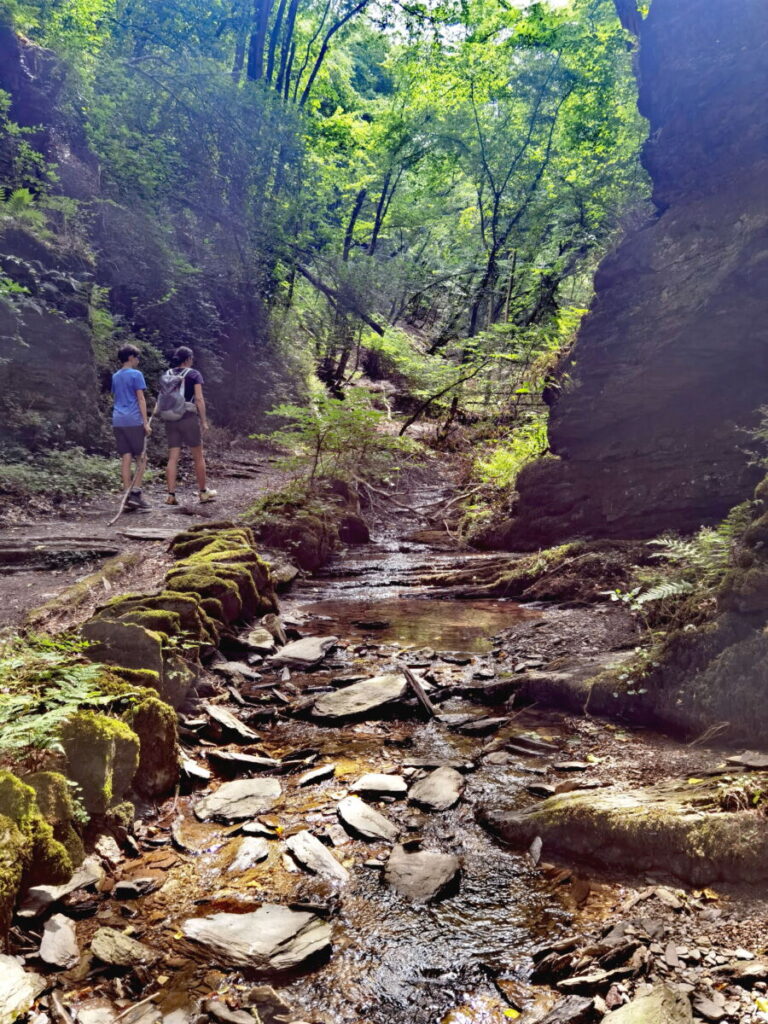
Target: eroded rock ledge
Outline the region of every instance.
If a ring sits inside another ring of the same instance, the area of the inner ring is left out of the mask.
[[[768,293],[764,285],[767,246],[768,110],[762,98],[768,86],[768,64],[765,57],[765,7],[762,0],[744,0],[735,6],[700,0],[654,0],[639,36],[640,109],[650,122],[644,162],[652,177],[659,218],[630,233],[616,251],[603,261],[596,278],[596,298],[563,371],[563,391],[552,409],[549,435],[552,454],[522,471],[513,518],[485,533],[482,546],[539,547],[571,536],[648,537],[670,528],[688,530],[722,518],[755,484],[739,430],[755,423],[756,410],[765,403],[765,381],[768,374]]]

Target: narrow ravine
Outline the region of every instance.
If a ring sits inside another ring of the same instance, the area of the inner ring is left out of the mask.
[[[525,807],[551,792],[600,789],[617,780],[635,784],[693,772],[714,753],[680,747],[666,738],[514,703],[515,681],[525,670],[625,650],[634,643],[634,626],[619,609],[522,605],[507,600],[457,601],[423,585],[434,568],[466,568],[490,556],[420,542],[423,519],[402,509],[380,518],[372,542],[344,552],[324,571],[295,585],[280,603],[287,640],[320,637],[305,666],[281,654],[263,623],[248,627],[217,654],[178,717],[186,770],[179,793],[161,805],[138,807],[133,839],[122,849],[108,843],[98,850],[108,869],[94,896],[77,892],[65,899],[68,914],[77,916],[78,947],[101,942],[100,956],[59,975],[66,1007],[53,1018],[90,1024],[119,1020],[132,1024],[246,1021],[340,1024],[490,1024],[510,1019],[556,1022],[596,1021],[599,1005],[621,1005],[641,980],[696,972],[690,988],[700,988],[715,931],[724,948],[747,945],[760,906],[743,915],[739,894],[683,895],[668,878],[609,876],[554,864],[540,842],[521,852],[499,843],[476,819],[479,806]],[[298,955],[298,970],[258,970],[233,962],[226,937],[213,944],[202,937],[200,920],[254,913],[267,903],[306,913],[325,937],[316,956]],[[578,957],[562,975],[530,974],[542,950],[574,947],[620,926],[639,936],[628,909],[634,906],[648,933],[624,946],[647,957],[605,984],[555,988],[592,961]],[[357,682],[400,672],[404,664],[426,685],[437,714],[429,717],[411,690],[365,713],[313,716],[315,702],[338,697]],[[209,802],[228,782],[253,778],[273,793],[262,812],[247,813],[236,800]],[[363,839],[339,805],[351,800],[382,814],[393,834]],[[432,853],[443,859],[398,870],[390,861],[396,844],[403,857]],[[436,769],[444,772],[436,794],[414,798]],[[34,950],[42,926],[26,919],[26,949]],[[415,509],[437,498],[436,490],[416,494]],[[294,843],[308,832],[325,852]],[[121,947],[117,931],[141,943]]]

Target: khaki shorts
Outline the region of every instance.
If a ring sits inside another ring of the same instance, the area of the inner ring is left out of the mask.
[[[202,443],[201,427],[199,417],[196,412],[188,411],[177,421],[165,421],[168,448],[186,447],[193,448],[200,447]]]

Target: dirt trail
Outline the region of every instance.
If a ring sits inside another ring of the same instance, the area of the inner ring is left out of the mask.
[[[219,491],[216,502],[204,505],[198,504],[188,465],[178,492],[180,506],[166,506],[162,471],[155,471],[155,480],[143,489],[152,508],[150,513],[124,513],[112,527],[107,526],[119,507],[120,493],[102,495],[77,507],[69,502],[57,512],[34,513],[0,530],[0,628],[20,626],[28,612],[54,599],[66,589],[91,574],[109,558],[124,556],[111,578],[100,581],[94,593],[68,615],[65,609],[43,624],[47,627],[60,629],[86,618],[96,602],[120,592],[153,588],[167,565],[167,539],[194,523],[210,519],[234,518],[260,496],[280,487],[286,475],[274,467],[272,457],[245,445],[208,455],[210,485]],[[30,548],[29,553],[16,553],[19,548]]]

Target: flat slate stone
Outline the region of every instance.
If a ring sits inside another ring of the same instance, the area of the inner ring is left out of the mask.
[[[310,668],[320,663],[330,649],[338,642],[338,638],[334,636],[326,637],[309,636],[287,644],[269,659],[272,664],[300,668]]]
[[[259,653],[270,654],[274,652],[276,646],[274,637],[265,627],[257,626],[249,632],[244,641],[246,646],[250,649]]]
[[[203,945],[213,953],[217,963],[242,965],[259,971],[288,970],[298,966],[311,957],[328,949],[331,944],[331,924],[311,912],[294,910],[281,905],[264,904],[256,911],[244,914],[218,913],[205,918],[190,919],[183,922],[181,930],[186,937]]]
[[[240,676],[247,680],[258,680],[262,677],[255,669],[246,663],[241,661],[227,661],[212,665],[212,670],[217,674],[223,675],[227,677]]]
[[[667,985],[660,985],[651,993],[634,999],[609,1015],[611,1024],[691,1024],[693,1017],[690,1001],[687,995]]]
[[[244,723],[231,712],[219,706],[206,703],[202,706],[210,718],[224,729],[234,734],[246,744],[260,739],[260,735]]]
[[[297,784],[301,787],[316,783],[335,776],[336,764],[326,764],[306,772],[299,777]]]
[[[447,890],[458,874],[461,866],[459,858],[454,855],[428,850],[408,851],[401,844],[394,848],[384,869],[384,881],[399,893],[415,902],[422,903],[438,899]]]
[[[80,952],[77,941],[74,921],[62,914],[55,914],[46,923],[39,952],[41,958],[46,964],[64,969],[69,969],[79,962]]]
[[[431,810],[444,811],[455,805],[459,800],[465,785],[465,781],[462,775],[452,767],[441,767],[432,772],[423,779],[413,785],[409,794],[409,801]]]
[[[239,774],[244,774],[249,772],[274,770],[281,763],[272,758],[224,750],[211,749],[207,753],[208,759],[220,768],[232,771],[237,770]]]
[[[747,751],[741,754],[728,757],[726,760],[728,764],[739,766],[754,770],[768,770],[768,753],[756,751]]]
[[[345,883],[349,881],[349,873],[323,844],[309,830],[304,830],[291,836],[286,840],[285,844],[297,861],[313,873]]]
[[[96,931],[91,941],[91,951],[100,960],[109,965],[126,967],[151,964],[158,959],[158,953],[142,943],[113,928],[103,927]]]
[[[388,819],[362,801],[359,797],[350,796],[343,799],[339,804],[337,810],[342,823],[353,832],[371,840],[382,839],[389,841],[393,841],[399,833],[398,827]]]
[[[237,821],[255,817],[272,809],[280,798],[282,792],[279,780],[270,778],[256,778],[254,779],[241,779],[225,783],[214,792],[204,797],[195,807],[195,814],[201,820],[217,819],[228,821]]]
[[[87,857],[76,870],[68,882],[58,886],[41,885],[30,888],[18,912],[18,916],[28,918],[37,916],[42,913],[56,901],[80,889],[85,889],[99,882],[104,878],[105,872],[97,857]]]
[[[396,797],[403,797],[407,792],[408,786],[405,780],[400,776],[381,773],[367,773],[355,782],[351,788],[351,793],[356,793],[376,795],[386,795]]]
[[[27,1012],[31,1008],[38,993],[38,986],[35,980],[37,976],[26,972],[14,957],[0,954],[0,1024],[14,1024],[21,1015]]]
[[[237,853],[227,871],[241,873],[249,870],[257,864],[268,858],[270,848],[266,839],[261,837],[246,837],[241,840]]]
[[[336,691],[321,695],[315,703],[312,711],[313,717],[334,719],[356,717],[402,698],[408,690],[406,677],[398,673],[390,673],[365,680]]]

